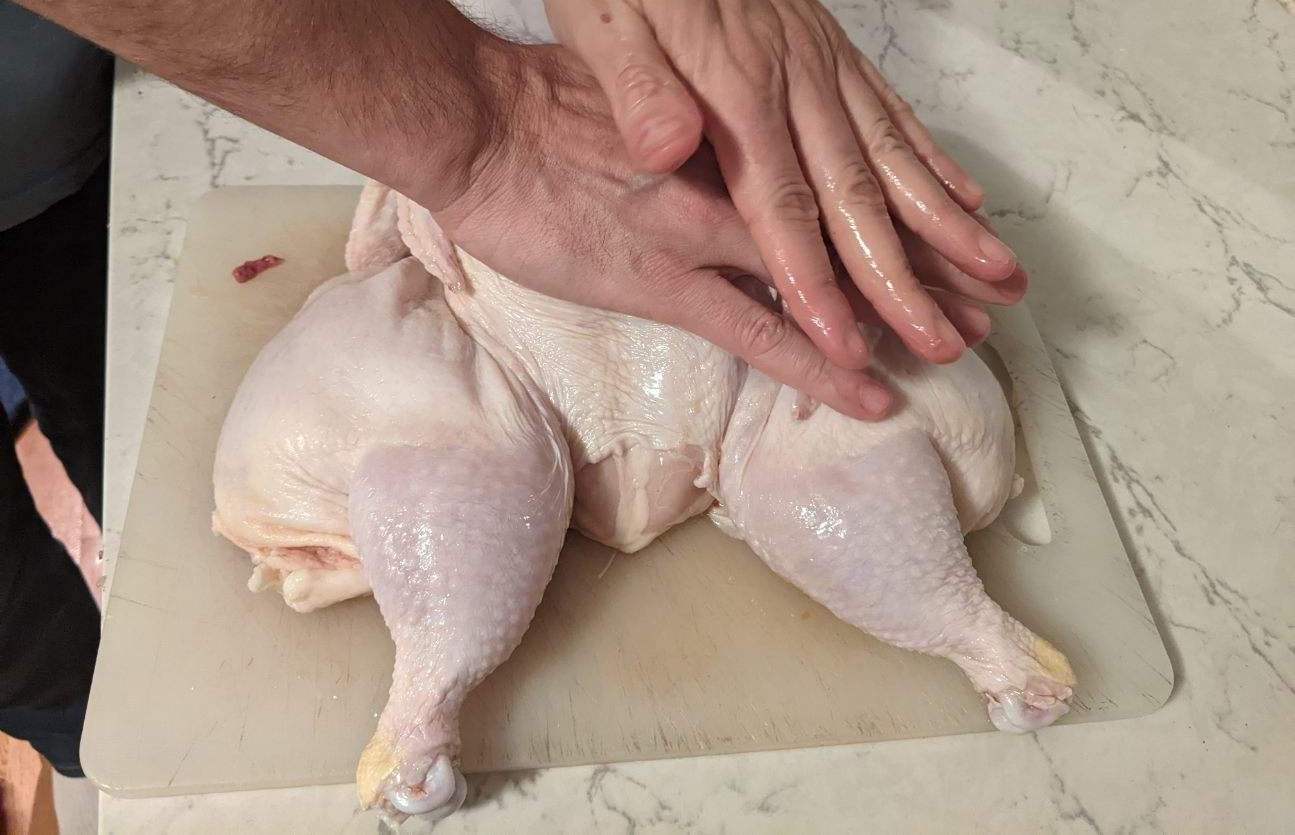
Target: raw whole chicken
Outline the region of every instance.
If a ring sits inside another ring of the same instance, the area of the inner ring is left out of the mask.
[[[947,367],[924,364],[884,337],[876,346],[874,368],[901,396],[902,407],[881,423],[856,422],[823,406],[806,416],[796,394],[688,332],[541,296],[497,274],[448,242],[426,210],[372,182],[362,194],[347,248],[348,273],[323,283],[248,369],[221,431],[214,469],[214,529],[252,555],[251,589],[276,588],[290,607],[304,612],[372,590],[396,647],[389,702],[356,770],[360,801],[394,816],[450,814],[463,800],[466,785],[457,768],[459,711],[468,693],[518,646],[551,576],[568,526],[623,552],[637,551],[672,526],[705,511],[729,535],[743,539],[772,569],[848,622],[893,645],[948,658],[963,668],[998,729],[1027,732],[1064,715],[1075,679],[1064,656],[989,600],[964,547],[963,533],[990,524],[1005,503],[1014,481],[1014,426],[1003,393],[989,369],[972,352]]]

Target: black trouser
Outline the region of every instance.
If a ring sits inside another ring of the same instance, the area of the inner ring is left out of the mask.
[[[0,232],[0,356],[26,390],[33,414],[97,521],[101,519],[106,279],[107,176],[105,165],[77,192],[31,220]],[[29,741],[63,774],[80,777],[79,741],[99,637],[99,612],[78,569],[38,515],[16,461],[10,420],[0,412],[0,597],[0,731]]]

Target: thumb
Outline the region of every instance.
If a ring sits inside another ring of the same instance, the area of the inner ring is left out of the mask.
[[[591,3],[587,0],[546,0],[547,13],[555,35],[587,64],[610,102],[616,124],[635,167],[649,173],[668,173],[675,170],[695,152],[701,140],[703,121],[700,109],[661,48],[651,27],[641,14],[619,0]]]

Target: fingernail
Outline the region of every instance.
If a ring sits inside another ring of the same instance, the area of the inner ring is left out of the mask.
[[[1018,264],[1014,271],[1000,284],[996,286],[996,291],[999,295],[999,299],[993,303],[1003,305],[1010,305],[1015,304],[1023,298],[1028,288],[1029,282],[1029,276],[1026,270]]]
[[[1017,267],[1012,276],[1019,276],[1018,281],[1022,297],[1028,289],[1030,279],[1028,271],[1018,263]]]
[[[891,407],[893,398],[890,393],[879,384],[870,380],[862,385],[859,397],[863,408],[871,415],[878,417],[884,416]]]
[[[973,308],[967,311],[970,326],[974,332],[971,336],[971,342],[967,342],[969,347],[982,341],[989,335],[992,328],[992,321],[987,312],[978,308]]]
[[[977,182],[969,177],[967,177],[963,191],[970,202],[979,204],[985,196],[985,192],[982,186]]]
[[[985,259],[990,264],[1007,266],[1015,263],[1016,257],[1012,250],[1003,242],[986,230],[982,230],[979,236],[979,248]]]
[[[965,350],[967,346],[962,336],[947,318],[941,316],[937,323],[936,332],[939,341],[935,347],[936,351],[933,360],[938,363],[950,363],[957,360]]]
[[[869,354],[869,349],[866,341],[856,325],[849,328],[846,333],[845,340],[845,346],[847,350],[862,368],[867,365]]]

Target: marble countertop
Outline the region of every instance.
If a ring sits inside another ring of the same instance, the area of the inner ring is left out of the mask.
[[[1056,364],[1109,503],[1174,661],[1177,683],[1169,704],[1148,718],[1056,728],[1021,737],[988,735],[474,777],[467,806],[444,831],[893,831],[1289,831],[1295,812],[1295,351],[1295,16],[1280,0],[1068,0],[844,0],[830,4],[856,39],[988,190],[990,212],[1034,276],[1029,302]],[[128,66],[120,66],[117,84],[113,160],[105,545],[109,561],[116,552],[189,207],[206,190],[227,185],[352,183],[358,176]],[[355,813],[352,786],[102,802],[103,831],[373,832],[376,818]]]

